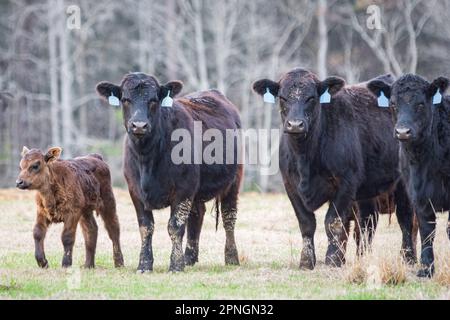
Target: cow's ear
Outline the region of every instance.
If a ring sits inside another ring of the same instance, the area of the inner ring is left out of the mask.
[[[58,147],[50,147],[44,157],[45,161],[48,163],[56,160],[59,158],[62,151],[62,148]]]
[[[278,96],[278,94],[280,87],[279,83],[276,82],[268,79],[262,79],[254,82],[252,86],[253,90],[258,94],[262,96],[266,93],[267,93],[267,89],[274,97]]]
[[[30,151],[29,148],[28,148],[25,146],[24,145],[21,153],[21,157],[23,157]]]
[[[116,97],[120,100],[122,97],[122,91],[120,86],[107,82],[101,82],[97,84],[96,89],[97,93],[104,99],[108,102],[109,97],[112,95]]]
[[[319,97],[320,96],[327,90],[328,90],[329,94],[333,95],[340,91],[345,85],[345,80],[339,77],[331,76],[320,82],[318,90]]]
[[[384,81],[380,80],[372,80],[367,84],[367,88],[376,96],[379,97],[382,91],[388,100],[389,99],[391,95],[391,85]]]
[[[432,82],[429,86],[427,94],[429,98],[430,97],[434,96],[438,90],[440,94],[443,95],[449,86],[450,81],[448,78],[441,76],[432,81]]]
[[[183,88],[183,84],[181,81],[175,80],[176,81],[172,81],[168,82],[160,87],[160,92],[159,96],[160,100],[164,99],[168,94],[170,90],[170,92],[169,96],[173,98],[174,97],[181,92],[182,88]]]

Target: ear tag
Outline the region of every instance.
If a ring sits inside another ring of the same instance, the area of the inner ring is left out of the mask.
[[[320,96],[320,102],[321,104],[330,103],[331,100],[331,96],[328,91],[328,88],[327,88],[324,93]]]
[[[120,106],[120,102],[118,98],[114,96],[114,95],[111,91],[111,96],[109,96],[108,101],[111,106]]]
[[[275,98],[273,94],[269,91],[269,88],[266,88],[266,92],[263,96],[263,98],[264,102],[268,103],[275,104]]]
[[[434,105],[437,105],[441,103],[442,101],[442,96],[438,89],[433,97],[433,100],[432,101]]]
[[[162,100],[161,106],[164,107],[172,107],[173,105],[173,100],[170,96],[170,90],[169,90],[166,97]]]
[[[385,96],[383,91],[380,91],[380,94],[378,98],[377,99],[379,108],[380,107],[389,107],[389,101],[387,97]]]

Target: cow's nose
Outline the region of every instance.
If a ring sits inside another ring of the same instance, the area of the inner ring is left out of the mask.
[[[16,182],[16,187],[20,188],[21,187],[24,185],[24,181],[21,179],[17,179]]]
[[[411,129],[406,127],[400,126],[402,127],[397,127],[395,128],[395,132],[397,139],[402,140],[408,140],[411,136]]]
[[[306,129],[305,122],[302,120],[288,120],[286,126],[286,128],[287,132],[292,133],[302,133],[306,131]]]
[[[131,125],[132,133],[136,135],[143,135],[147,132],[149,128],[149,124],[146,122],[142,122],[136,121],[138,122],[132,122]]]

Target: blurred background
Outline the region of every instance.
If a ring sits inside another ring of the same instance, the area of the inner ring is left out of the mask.
[[[0,187],[14,187],[22,145],[44,149],[56,145],[64,147],[63,158],[97,151],[103,154],[112,168],[114,185],[126,186],[122,174],[122,144],[124,133],[120,110],[109,106],[98,98],[95,91],[96,83],[103,80],[119,83],[124,74],[130,71],[141,71],[155,75],[162,82],[177,79],[184,81],[184,92],[218,87],[240,109],[244,128],[279,128],[278,108],[266,105],[251,90],[251,82],[264,77],[277,80],[280,75],[294,67],[301,66],[316,72],[320,78],[330,75],[339,75],[351,83],[363,81],[382,73],[391,73],[397,76],[407,72],[417,73],[431,79],[440,75],[450,76],[450,0],[347,1],[319,0],[315,1],[293,0],[270,1],[266,0],[155,0],[151,1],[23,0],[0,0]],[[277,191],[283,189],[279,176],[261,176],[258,170],[246,170],[244,190]]]

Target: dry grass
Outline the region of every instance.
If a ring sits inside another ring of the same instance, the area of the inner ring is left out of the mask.
[[[62,225],[51,226],[44,246],[51,266],[48,270],[40,270],[36,265],[33,254],[32,228],[35,216],[35,208],[32,192],[23,192],[16,190],[0,190],[0,298],[102,299],[106,298],[151,299],[230,299],[234,298],[267,299],[448,299],[450,295],[450,248],[446,233],[446,215],[439,215],[435,247],[436,257],[436,276],[433,280],[419,279],[415,276],[418,266],[406,266],[399,258],[401,234],[395,219],[389,224],[387,215],[381,217],[374,241],[373,252],[357,260],[355,242],[350,239],[347,251],[347,265],[340,270],[323,265],[327,242],[323,224],[325,207],[317,212],[318,229],[315,236],[317,265],[313,271],[298,270],[301,242],[301,238],[295,216],[286,195],[249,193],[241,195],[236,235],[241,263],[241,267],[224,267],[223,251],[225,239],[223,229],[219,225],[219,231],[215,232],[214,214],[208,209],[200,241],[200,261],[195,267],[188,267],[183,274],[171,274],[167,272],[171,245],[167,230],[168,210],[155,212],[156,225],[153,244],[155,258],[154,273],[139,276],[134,272],[138,262],[140,240],[134,210],[127,192],[123,190],[115,190],[117,200],[126,268],[117,270],[112,267],[112,247],[104,229],[100,226],[97,253],[97,268],[93,270],[79,269],[84,259],[84,243],[79,229],[74,251],[74,269],[65,271],[59,267],[63,252],[60,237]]]

